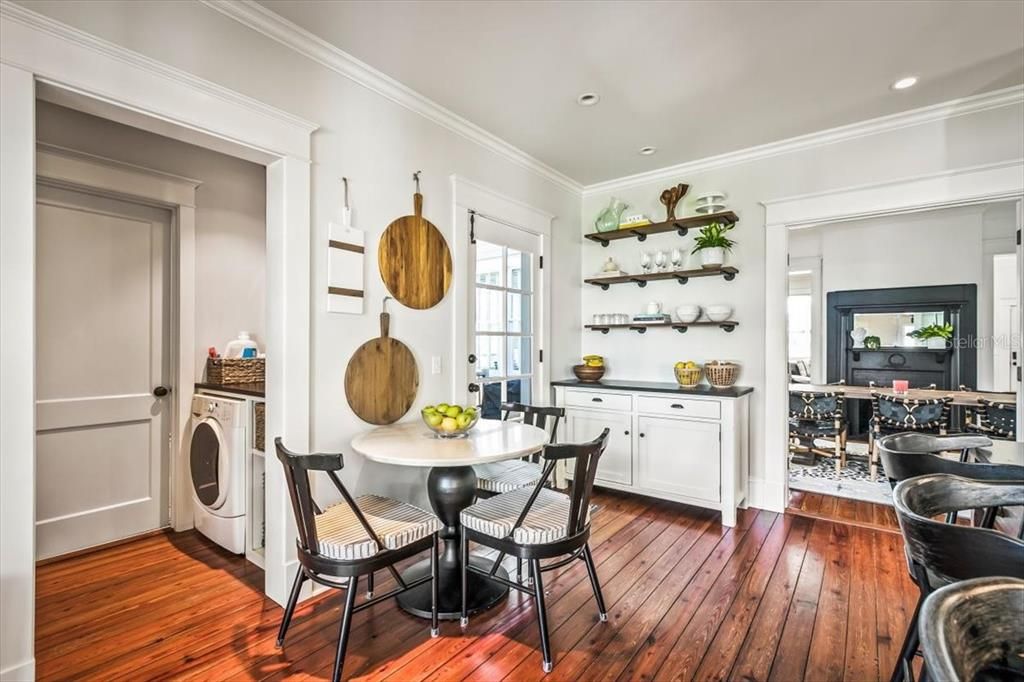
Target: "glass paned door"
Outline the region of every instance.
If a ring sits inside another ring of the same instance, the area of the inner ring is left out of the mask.
[[[500,405],[504,402],[531,403],[536,384],[538,351],[536,342],[538,262],[539,238],[516,228],[494,222],[477,215],[474,219],[475,243],[470,244],[471,279],[474,302],[469,308],[469,348],[474,357],[469,401],[482,405],[481,416],[486,419],[501,419]]]

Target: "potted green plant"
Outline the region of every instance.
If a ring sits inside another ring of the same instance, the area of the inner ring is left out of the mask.
[[[695,240],[695,246],[691,254],[701,253],[702,268],[711,268],[720,267],[724,262],[725,251],[730,251],[735,243],[725,235],[734,228],[731,224],[723,226],[719,223],[714,222],[701,229]]]
[[[946,348],[947,343],[953,334],[953,326],[949,323],[935,324],[929,325],[916,329],[909,333],[910,337],[915,339],[924,340],[928,349],[942,349]]]

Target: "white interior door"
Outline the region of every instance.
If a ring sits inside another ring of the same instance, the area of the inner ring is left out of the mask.
[[[991,390],[1003,392],[1012,392],[1016,390],[1016,371],[1020,358],[1020,336],[1018,331],[1020,327],[1017,275],[1017,257],[1015,253],[994,255],[993,258],[993,383]]]
[[[169,243],[172,216],[169,211],[105,197],[40,185],[37,192],[36,407],[36,498],[37,558],[45,558],[135,535],[168,524],[169,398],[153,395],[157,387],[169,388]]]
[[[541,384],[543,349],[539,348],[542,293],[540,289],[540,236],[491,220],[477,214],[473,220],[473,238],[469,246],[469,278],[472,300],[468,308],[468,324],[471,374],[467,402],[482,405],[481,418],[500,419],[500,406],[503,402],[538,403],[536,390]]]

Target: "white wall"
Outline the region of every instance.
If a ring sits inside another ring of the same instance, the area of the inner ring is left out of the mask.
[[[256,164],[45,102],[37,102],[37,136],[40,141],[202,181],[196,192],[195,245],[195,334],[196,380],[202,380],[208,347],[215,346],[219,351],[242,330],[250,331],[262,347],[265,319],[266,206],[266,168]]]
[[[692,213],[691,198],[715,189],[728,193],[727,203],[741,218],[734,235],[738,245],[727,261],[741,270],[733,283],[711,278],[692,280],[685,287],[669,281],[650,283],[646,289],[620,285],[605,291],[592,287],[582,288],[582,311],[585,319],[598,312],[631,312],[649,300],[659,300],[670,308],[683,302],[732,304],[740,326],[729,335],[714,328],[692,329],[685,335],[655,330],[641,336],[626,331],[605,335],[583,332],[584,351],[606,355],[609,377],[672,381],[671,364],[676,360],[733,359],[743,364],[738,383],[754,386],[752,409],[751,477],[755,504],[764,485],[767,457],[782,458],[785,453],[764,451],[764,345],[766,325],[785,325],[785,321],[764,319],[764,283],[765,241],[763,201],[873,183],[1024,157],[1024,107],[1017,104],[834,143],[829,145],[692,173],[664,181],[640,183],[625,180],[618,186],[584,194],[581,231],[593,231],[593,220],[612,195],[625,199],[633,210],[646,211],[653,219],[664,219],[664,210],[658,199],[661,190],[680,181],[691,185],[680,214]],[[672,244],[692,245],[692,238],[663,235],[641,244],[631,240],[617,241],[607,248],[589,242],[582,247],[581,275],[594,273],[607,255],[614,255],[625,269],[636,270],[640,248],[671,248]]]
[[[820,257],[822,265],[822,315],[825,320],[828,292],[847,290],[964,284],[975,284],[977,288],[978,337],[988,339],[992,334],[992,256],[997,253],[1015,253],[1015,218],[1013,203],[984,206],[960,207],[910,214],[830,224],[792,231],[789,242],[791,258]],[[991,390],[992,381],[992,352],[981,347],[978,351],[978,374],[975,388]],[[820,333],[823,344],[826,333],[823,323]]]
[[[412,212],[412,172],[420,169],[425,214],[451,242],[453,225],[450,175],[454,173],[554,215],[550,271],[553,282],[551,348],[544,351],[552,376],[566,375],[580,351],[579,286],[579,199],[578,195],[389,100],[199,3],[166,0],[143,3],[118,1],[71,3],[59,1],[23,2],[29,8],[312,121],[322,126],[313,137],[312,164],[312,327],[311,447],[347,453],[344,479],[364,490],[375,490],[425,503],[425,470],[399,470],[372,464],[363,475],[364,462],[348,448],[352,436],[369,427],[351,413],[343,393],[345,366],[358,345],[379,334],[378,315],[385,289],[376,268],[378,237],[393,219]],[[391,334],[411,347],[420,369],[420,390],[408,418],[418,418],[418,407],[451,397],[452,306],[450,296],[432,310],[416,311],[391,303]],[[367,232],[366,267],[366,312],[361,317],[325,313],[326,257],[327,224],[341,209],[341,176],[349,177],[354,224]],[[431,356],[443,357],[443,373],[430,375]]]

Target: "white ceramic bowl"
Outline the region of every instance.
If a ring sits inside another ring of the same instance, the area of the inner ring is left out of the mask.
[[[732,306],[717,304],[706,306],[704,310],[709,320],[716,322],[728,321],[731,317],[733,311]]]
[[[701,313],[701,307],[698,305],[687,304],[676,307],[675,313],[679,321],[683,323],[691,323],[696,321],[699,317]]]

